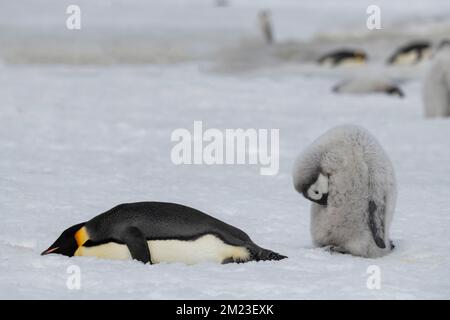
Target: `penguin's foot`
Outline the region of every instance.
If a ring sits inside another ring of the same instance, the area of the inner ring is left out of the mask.
[[[245,259],[229,257],[229,258],[224,259],[222,262],[222,264],[237,263],[244,263],[252,260],[250,259]]]
[[[287,258],[287,256],[285,256],[270,250],[261,248],[257,248],[259,249],[248,249],[250,258],[248,259],[251,261],[267,261],[271,260],[278,261]]]
[[[267,249],[267,253],[264,260],[273,260],[277,261],[280,260],[285,259],[288,257],[283,255],[282,255],[278,253],[268,250]]]
[[[324,247],[325,251],[329,252],[331,254],[337,254],[335,253],[342,254],[347,254],[348,252],[344,249],[342,247],[330,245]]]

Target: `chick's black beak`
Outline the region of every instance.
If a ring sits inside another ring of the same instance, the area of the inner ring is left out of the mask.
[[[328,193],[324,194],[323,194],[321,199],[317,201],[316,202],[321,205],[326,206],[327,204],[328,197]]]

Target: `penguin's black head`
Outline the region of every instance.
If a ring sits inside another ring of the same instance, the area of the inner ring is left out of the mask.
[[[329,180],[328,176],[320,172],[314,179],[307,184],[303,186],[302,191],[304,197],[312,201],[324,206],[328,204],[328,196],[329,192],[328,181]]]
[[[79,247],[75,236],[76,232],[80,230],[86,223],[80,223],[69,228],[64,231],[59,237],[48,249],[41,253],[41,255],[46,255],[52,253],[60,254],[65,255],[71,257],[75,254],[75,252]]]
[[[390,86],[384,91],[389,95],[394,95],[399,97],[402,98],[404,97],[404,93],[403,92],[399,87],[395,86]]]

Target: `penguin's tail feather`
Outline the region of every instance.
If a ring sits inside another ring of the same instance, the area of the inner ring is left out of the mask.
[[[282,255],[278,253],[267,249],[261,248],[258,247],[258,248],[252,258],[254,258],[251,260],[258,261],[265,261],[274,260],[276,261],[281,260],[287,258],[287,256]]]

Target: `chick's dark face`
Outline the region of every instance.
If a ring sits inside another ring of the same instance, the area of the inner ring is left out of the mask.
[[[328,180],[329,180],[328,176],[324,175],[325,174],[320,173],[315,181],[303,191],[304,196],[308,199],[319,204],[324,206],[328,204]]]
[[[71,257],[75,254],[75,252],[78,248],[78,244],[76,240],[75,235],[78,230],[84,226],[84,222],[73,226],[65,230],[60,236],[48,249],[41,253],[41,255],[45,255],[53,253],[65,255]]]

